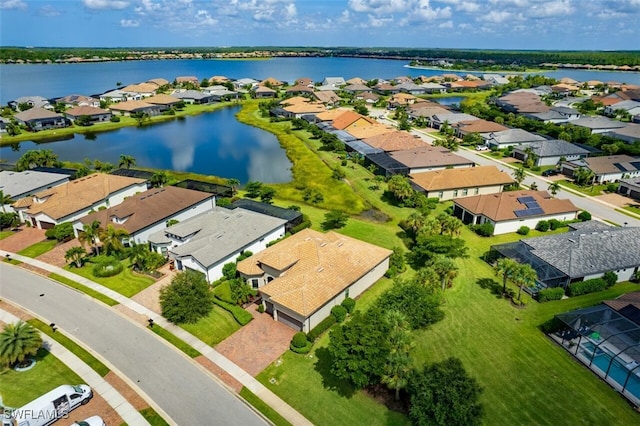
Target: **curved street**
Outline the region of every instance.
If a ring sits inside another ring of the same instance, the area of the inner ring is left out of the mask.
[[[263,425],[268,423],[250,407],[228,390],[201,367],[150,332],[124,318],[112,310],[78,291],[56,284],[48,279],[19,268],[0,262],[0,298],[14,302],[47,321],[55,323],[64,332],[92,349],[133,381],[167,413],[176,424],[183,425],[213,424],[220,425]]]

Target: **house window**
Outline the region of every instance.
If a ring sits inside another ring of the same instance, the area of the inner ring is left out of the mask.
[[[466,188],[462,190],[462,194],[463,196],[467,196],[468,194],[468,188],[467,190]]]
[[[259,286],[259,280],[254,278],[254,279],[251,280],[251,282],[252,288],[257,289]]]
[[[457,189],[453,191],[453,197],[457,197],[458,195],[458,191]]]
[[[479,193],[479,188],[475,188],[474,193],[474,195],[478,195]]]
[[[443,191],[440,191],[438,194],[438,198],[443,198]]]

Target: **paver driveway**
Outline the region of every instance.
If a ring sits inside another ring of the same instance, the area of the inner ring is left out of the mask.
[[[19,228],[19,231],[8,237],[0,240],[0,250],[3,250],[16,253],[36,243],[46,239],[44,230],[23,226]]]

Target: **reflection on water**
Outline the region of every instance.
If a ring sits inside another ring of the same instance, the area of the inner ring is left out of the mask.
[[[32,142],[22,142],[17,146],[0,148],[0,159],[9,162],[14,162],[29,149],[51,149],[63,161],[81,162],[87,158],[117,165],[121,154],[134,156],[137,166],[191,172],[202,174],[237,178],[243,183],[253,179],[271,183],[291,181],[290,163],[275,136],[267,132],[238,122],[234,115],[241,107],[234,107],[213,112],[143,127],[128,127],[109,132],[86,134],[81,137],[65,136],[65,141],[47,142],[45,147]]]

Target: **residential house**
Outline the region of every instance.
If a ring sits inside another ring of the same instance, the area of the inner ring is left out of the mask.
[[[629,100],[625,100],[609,106],[606,106],[604,110],[605,114],[609,116],[614,117],[619,114],[620,111],[623,111],[627,113],[632,116],[635,115],[640,114],[640,102]]]
[[[310,229],[306,229],[281,241],[265,250],[238,263],[238,271],[246,283],[259,290],[265,311],[277,321],[281,322],[297,330],[308,332],[329,316],[333,307],[340,304],[346,297],[355,298],[381,278],[388,268],[391,251],[331,231],[325,234]]]
[[[12,206],[19,214],[21,220],[30,222],[31,225],[40,229],[48,229],[60,223],[67,222],[72,222],[102,207],[110,207],[120,204],[126,198],[147,190],[146,180],[100,173],[95,173],[90,175],[44,190],[16,201]]]
[[[430,145],[424,145],[417,148],[370,154],[366,156],[366,160],[370,163],[375,165],[385,176],[391,176],[395,174],[399,174],[406,175],[450,168],[474,167],[474,162],[458,155],[444,148]]]
[[[373,89],[363,84],[350,84],[340,89],[343,91],[354,94],[359,93],[369,93],[373,92]]]
[[[53,104],[52,106],[49,100],[41,96],[26,96],[24,97],[20,97],[12,101],[8,102],[9,107],[16,111],[20,111],[20,107],[24,105],[28,106],[28,108],[36,108],[53,109]]]
[[[22,198],[30,196],[50,188],[69,182],[69,175],[29,170],[21,172],[1,170],[0,173],[0,188],[5,196],[11,197],[11,203]],[[3,211],[12,212],[14,211],[10,204],[1,206]]]
[[[469,134],[477,133],[481,135],[489,135],[487,134],[508,130],[508,128],[500,124],[482,119],[476,119],[478,120],[462,121],[455,123],[451,126],[455,131],[457,137],[462,138]]]
[[[253,90],[254,95],[256,99],[272,98],[276,98],[277,96],[277,91],[265,86],[256,86]]]
[[[506,112],[510,112],[518,114],[521,113],[530,113],[528,114],[547,112],[551,109],[543,102],[538,94],[527,91],[513,91],[495,100],[496,105]]]
[[[414,81],[411,81],[407,82],[401,83],[396,86],[402,92],[407,93],[413,95],[421,95],[427,93],[427,89],[422,85],[418,85],[413,82]]]
[[[227,101],[233,99],[239,99],[239,92],[229,90],[227,87],[219,85],[215,85],[202,89],[202,92],[211,97],[211,100],[217,102]]]
[[[324,91],[319,91],[313,92],[313,96],[318,100],[327,106],[332,107],[336,106],[340,103],[341,99],[336,93],[331,90]]]
[[[124,116],[129,116],[133,114],[140,113],[145,113],[151,116],[159,115],[163,109],[162,105],[157,105],[151,104],[147,102],[139,100],[128,100],[130,101],[125,101],[115,104],[110,105],[109,108],[113,113],[118,113]]]
[[[153,188],[126,198],[122,203],[87,215],[73,222],[74,232],[76,236],[83,231],[85,225],[98,221],[103,229],[109,226],[126,231],[129,235],[123,242],[126,246],[133,243],[138,244],[147,244],[150,235],[163,230],[173,221],[181,222],[212,209],[215,207],[215,196],[208,193],[170,186],[158,188]]]
[[[329,86],[333,87],[334,90],[346,85],[347,84],[343,77],[326,77],[322,82],[321,86]]]
[[[119,89],[124,95],[125,99],[132,100],[141,100],[148,97],[153,96],[156,92],[158,88],[157,84],[149,83],[141,83],[129,85]]]
[[[411,120],[415,120],[420,118],[425,119],[430,121],[431,117],[435,115],[449,114],[451,111],[442,106],[424,106],[417,108],[408,108],[407,110],[408,118]],[[421,106],[424,103],[420,103]],[[428,102],[426,105],[430,105]]]
[[[381,129],[388,129],[389,131],[365,138],[360,138],[363,142],[372,147],[380,149],[385,152],[398,151],[412,149],[418,149],[427,146],[427,143],[419,137],[408,132],[389,129],[384,125]],[[359,135],[358,133],[349,132],[354,136]]]
[[[492,86],[497,86],[507,84],[509,83],[509,79],[506,77],[500,75],[494,74],[485,74],[481,77]]]
[[[232,83],[236,91],[245,90],[250,90],[259,83],[258,81],[250,78],[241,78],[243,79],[236,80]]]
[[[640,158],[623,155],[614,155],[610,156],[590,157],[561,163],[561,172],[569,177],[573,177],[576,171],[581,168],[585,168],[591,170],[594,174],[594,183],[602,184],[608,182],[614,182],[621,179],[634,178],[640,175]]]
[[[53,111],[39,107],[34,107],[27,110],[17,113],[13,116],[18,123],[27,126],[31,131],[35,132],[43,130],[68,127],[70,124],[69,120],[62,115]]]
[[[274,205],[245,198],[241,198],[231,203],[227,208],[230,209],[241,208],[247,210],[281,219],[286,220],[285,227],[285,232],[291,233],[294,228],[303,222],[303,215],[300,211],[274,206]]]
[[[486,145],[500,149],[506,148],[512,146],[546,140],[545,137],[516,128],[514,129],[510,129],[497,132],[492,132],[486,135],[482,135]]]
[[[500,171],[496,166],[482,166],[478,167],[446,169],[421,173],[410,174],[411,184],[416,190],[424,192],[427,197],[436,197],[441,200],[446,200],[477,195],[490,194],[502,192],[505,186],[515,183],[513,178],[507,173]]]
[[[200,80],[195,76],[179,76],[174,79],[176,80],[175,81],[176,85],[181,86],[187,84],[191,84],[195,86],[195,87],[199,87],[200,85]]]
[[[161,87],[170,85],[171,83],[167,80],[163,78],[156,78],[148,80],[147,79],[146,83],[152,84],[159,88]]]
[[[346,110],[346,111],[338,115],[333,119],[332,123],[332,127],[338,130],[345,130],[347,127],[352,126],[351,128],[363,127],[378,124],[375,120],[369,118],[350,110]]]
[[[494,235],[516,232],[523,226],[534,229],[540,220],[554,220],[561,221],[574,220],[580,210],[569,200],[554,198],[545,191],[521,190],[454,199],[454,215],[466,224],[479,225],[490,222],[494,227]]]
[[[579,119],[581,115],[578,111],[574,109],[569,107],[559,106],[554,106],[549,109],[549,111],[536,113],[528,113],[524,115],[528,117],[540,121],[547,123],[556,123],[554,124],[571,122],[571,121]]]
[[[589,151],[577,145],[561,140],[543,140],[545,141],[534,142],[522,145],[515,146],[513,150],[512,156],[521,161],[526,161],[531,152],[535,156],[534,166],[549,166],[558,164],[562,161],[571,161],[580,159],[589,155]]]
[[[437,129],[440,129],[446,122],[450,127],[460,122],[469,122],[474,121],[479,119],[472,115],[464,113],[454,113],[449,111],[444,114],[435,114],[430,117],[429,122],[430,127]]]
[[[307,98],[301,97],[294,97],[281,101],[279,107],[272,110],[271,113],[280,117],[295,118],[299,118],[305,115],[313,115],[321,112],[326,111],[326,107],[321,102],[314,102]]]
[[[74,95],[70,95],[56,99],[55,102],[64,104],[67,107],[90,106],[90,107],[99,108],[100,106],[100,100],[96,98],[82,95],[72,94]]]
[[[201,91],[190,89],[187,90],[181,89],[173,92],[171,96],[178,99],[182,101],[186,104],[207,104],[211,103],[215,101],[215,97],[213,95],[205,93]]]
[[[204,274],[208,282],[212,282],[222,277],[222,271],[225,264],[235,262],[238,256],[243,253],[249,251],[255,254],[264,250],[270,242],[282,238],[285,234],[285,220],[239,208],[233,210],[217,207],[211,210],[206,211],[149,236],[149,240],[152,250],[167,256],[175,263],[176,269],[180,271],[191,270]]]
[[[227,83],[232,82],[230,81],[232,80],[225,76],[213,76],[208,79],[210,84],[218,84]]]
[[[63,112],[63,115],[70,120],[74,122],[79,118],[83,116],[89,117],[91,122],[105,122],[110,121],[112,116],[112,112],[101,108],[97,108],[92,106],[85,105],[83,106],[76,106]]]
[[[108,91],[98,96],[101,101],[107,102],[107,104],[121,102],[127,100],[129,94],[126,93],[119,89],[115,89],[117,90]],[[140,96],[137,97],[140,98]]]
[[[640,124],[630,124],[625,127],[608,132],[604,133],[605,136],[609,136],[623,141],[632,144],[640,140]]]
[[[162,94],[158,94],[147,98],[146,97],[144,101],[149,104],[156,105],[160,107],[160,111],[165,111],[169,110],[182,102],[182,100],[176,97],[170,95]]]
[[[530,265],[536,270],[539,282],[545,287],[565,287],[571,283],[601,277],[607,272],[616,272],[618,282],[629,280],[640,267],[640,227],[613,227],[599,221],[589,221],[569,224],[570,232],[539,237],[523,239],[518,242],[492,246],[492,249],[502,255]]]
[[[366,103],[369,104],[373,104],[377,102],[380,98],[380,96],[374,93],[362,92],[363,93],[358,93],[355,95],[355,99],[358,100],[362,100]]]
[[[314,93],[313,88],[305,85],[295,85],[286,89],[285,94],[288,95],[311,95]]]
[[[636,200],[640,200],[640,177],[635,178],[621,179],[619,182],[618,193],[625,195]]]
[[[305,77],[302,77],[297,79],[296,78],[295,85],[297,85],[309,87],[313,87],[314,85],[313,79]]]
[[[588,128],[592,134],[597,134],[609,132],[617,130],[625,127],[629,124],[603,117],[599,116],[584,116],[576,120],[571,120],[571,125]]]
[[[378,93],[382,95],[392,95],[400,93],[400,89],[396,86],[386,83],[379,82],[379,83],[375,85],[373,89],[374,89],[376,93]]]
[[[394,93],[388,101],[388,109],[394,109],[398,107],[408,106],[416,102],[419,99],[410,94],[406,93]]]
[[[437,83],[431,82],[427,82],[420,85],[424,88],[425,93],[431,94],[436,93],[446,93],[447,91],[447,87],[443,85]]]

